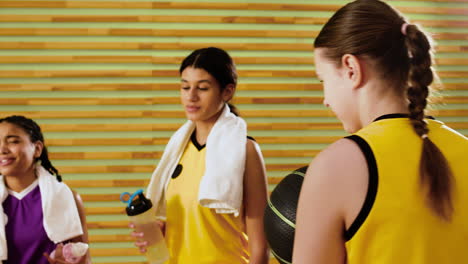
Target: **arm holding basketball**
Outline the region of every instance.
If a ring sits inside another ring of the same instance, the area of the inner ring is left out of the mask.
[[[367,166],[364,155],[355,143],[346,139],[341,139],[331,145],[316,156],[309,166],[302,187],[298,203],[296,228],[293,253],[293,264],[310,263],[346,264],[346,255],[344,235],[344,231],[354,220],[360,208],[365,197],[365,191],[367,184]],[[364,190],[363,195],[360,190]]]
[[[247,146],[246,165],[244,177],[244,204],[246,228],[247,234],[249,238],[250,264],[268,264],[269,253],[266,239],[264,234],[263,221],[263,208],[265,208],[267,200],[267,182],[264,161],[259,146],[253,140],[247,139]]]

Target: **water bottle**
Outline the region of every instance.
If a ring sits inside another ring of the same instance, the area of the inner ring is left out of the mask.
[[[154,224],[156,221],[156,217],[152,208],[152,202],[144,196],[142,188],[131,195],[127,192],[122,193],[120,197],[121,201],[128,204],[126,208],[126,212],[131,222],[135,223],[135,232],[143,232],[148,243],[146,254],[147,259],[150,264],[161,264],[169,259],[169,254],[162,231],[159,227],[154,230]],[[123,199],[126,196],[131,196],[128,200]],[[139,197],[135,199],[136,195]]]

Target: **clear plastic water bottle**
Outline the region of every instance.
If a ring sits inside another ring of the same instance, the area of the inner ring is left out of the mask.
[[[131,222],[135,224],[135,232],[143,232],[148,243],[146,254],[147,259],[150,264],[161,264],[169,259],[169,252],[166,245],[164,237],[160,228],[158,227],[155,231],[154,225],[157,220],[154,211],[152,208],[152,202],[144,196],[142,188],[131,195],[125,191],[120,197],[121,201],[128,204],[126,208],[126,212]],[[128,195],[131,197],[127,200],[124,200],[124,196]]]

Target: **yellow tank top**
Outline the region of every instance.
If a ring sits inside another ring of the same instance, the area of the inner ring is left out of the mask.
[[[179,163],[182,167],[180,174],[174,173],[169,183],[166,195],[167,208],[166,241],[172,258],[166,263],[173,264],[238,264],[248,263],[249,258],[248,249],[248,240],[245,231],[242,212],[237,218],[230,214],[217,214],[214,210],[200,206],[198,202],[198,192],[200,182],[205,170],[205,158],[206,148],[199,146],[196,142],[189,141]]]
[[[420,187],[418,167],[422,148],[422,141],[413,130],[407,117],[386,118],[376,121],[349,137],[359,144],[365,155],[369,165],[369,187],[367,197],[362,209],[356,220],[346,232],[345,237],[349,239],[346,243],[348,258],[348,264],[393,264],[400,263],[423,264],[468,263],[468,139],[462,135],[452,130],[440,122],[433,120],[427,120],[429,128],[429,137],[440,149],[449,162],[455,178],[454,213],[452,221],[448,223],[441,220],[426,205],[425,196]]]

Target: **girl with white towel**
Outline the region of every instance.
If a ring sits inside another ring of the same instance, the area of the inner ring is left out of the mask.
[[[63,183],[57,169],[51,164],[40,127],[31,119],[21,116],[11,116],[0,119],[0,258],[4,264],[56,264],[67,264],[62,254],[62,243],[71,242],[88,242],[87,232],[84,209],[80,196]],[[90,263],[89,252],[86,257],[82,258],[80,264]],[[55,257],[48,256],[55,250]]]
[[[196,50],[183,60],[180,68],[181,80],[181,101],[188,120],[171,138],[148,186],[147,194],[157,209],[156,214],[161,221],[159,225],[155,223],[154,228],[163,228],[171,257],[168,263],[172,264],[179,263],[203,264],[220,263],[255,263],[264,264],[268,263],[268,250],[263,231],[263,212],[267,199],[267,182],[263,158],[258,145],[253,139],[247,137],[247,129],[245,121],[239,117],[234,107],[228,103],[235,93],[237,78],[235,66],[230,56],[222,49],[212,47]],[[149,235],[133,232],[133,236],[137,237],[136,245],[145,253]]]

